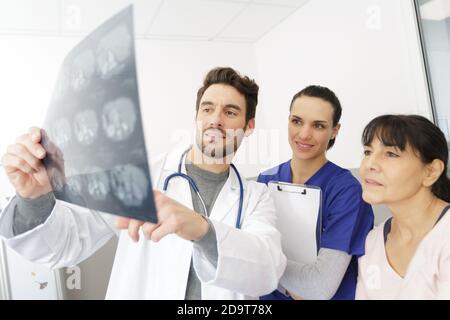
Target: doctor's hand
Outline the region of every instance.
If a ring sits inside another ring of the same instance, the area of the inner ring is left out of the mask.
[[[18,137],[15,144],[9,145],[6,152],[1,159],[1,163],[7,175],[9,180],[14,187],[16,191],[21,197],[30,199],[39,197],[48,193],[52,190],[50,182],[48,178],[47,173],[42,161],[46,154],[45,150],[40,143],[41,139],[41,132],[39,128],[33,127],[25,134]]]
[[[208,231],[209,227],[207,220],[203,218],[200,214],[188,208],[160,192],[155,190],[154,196],[158,220],[157,224],[121,217],[116,219],[116,227],[120,229],[128,229],[129,236],[136,242],[139,240],[139,231],[141,227],[145,237],[145,239],[157,242],[167,235],[173,233],[186,240],[199,240],[205,236]]]

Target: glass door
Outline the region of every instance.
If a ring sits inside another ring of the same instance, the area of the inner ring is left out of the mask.
[[[415,4],[417,13],[427,74],[429,84],[435,123],[439,126],[446,136],[447,142],[450,148],[450,0],[415,0]]]

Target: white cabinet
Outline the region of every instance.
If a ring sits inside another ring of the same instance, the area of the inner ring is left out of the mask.
[[[63,295],[61,279],[62,279],[60,271],[54,271],[37,264],[31,263],[17,253],[5,246],[0,239],[0,299],[62,299]],[[2,168],[0,168],[0,213],[8,202],[8,197],[14,195],[14,191],[7,180]]]

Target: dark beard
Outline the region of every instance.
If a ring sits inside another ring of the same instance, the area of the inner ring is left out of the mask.
[[[236,152],[238,148],[237,142],[237,138],[235,137],[234,139],[232,148],[228,145],[223,146],[222,151],[223,152],[215,152],[217,151],[221,151],[214,148],[213,148],[209,154],[207,151],[207,146],[203,146],[203,144],[201,149],[203,154],[211,158],[217,159],[221,159],[224,158],[229,155]]]
[[[233,136],[231,144],[224,144],[222,148],[218,147],[216,148],[212,148],[212,150],[208,150],[208,144],[204,145],[203,140],[204,130],[200,136],[196,135],[196,143],[199,150],[201,150],[202,154],[207,157],[215,159],[223,159],[231,154],[236,153],[239,146],[238,140],[238,136]],[[222,129],[218,129],[221,130],[224,136],[226,136],[226,132]],[[239,130],[243,130],[245,133],[245,127],[242,129],[236,129]],[[227,139],[224,140],[227,141]]]

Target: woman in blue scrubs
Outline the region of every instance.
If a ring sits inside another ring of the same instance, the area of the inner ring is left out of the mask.
[[[295,95],[291,101],[288,130],[288,137],[292,152],[292,159],[260,174],[257,181],[267,184],[270,181],[276,181],[317,186],[322,189],[322,229],[320,246],[317,259],[314,264],[300,264],[289,260],[286,269],[280,281],[279,290],[262,297],[263,300],[272,299],[354,299],[357,279],[357,259],[364,254],[364,245],[367,234],[373,227],[373,213],[371,207],[363,201],[361,185],[349,170],[340,167],[326,158],[326,151],[333,146],[340,128],[341,106],[335,94],[327,88],[319,86],[309,86]]]

